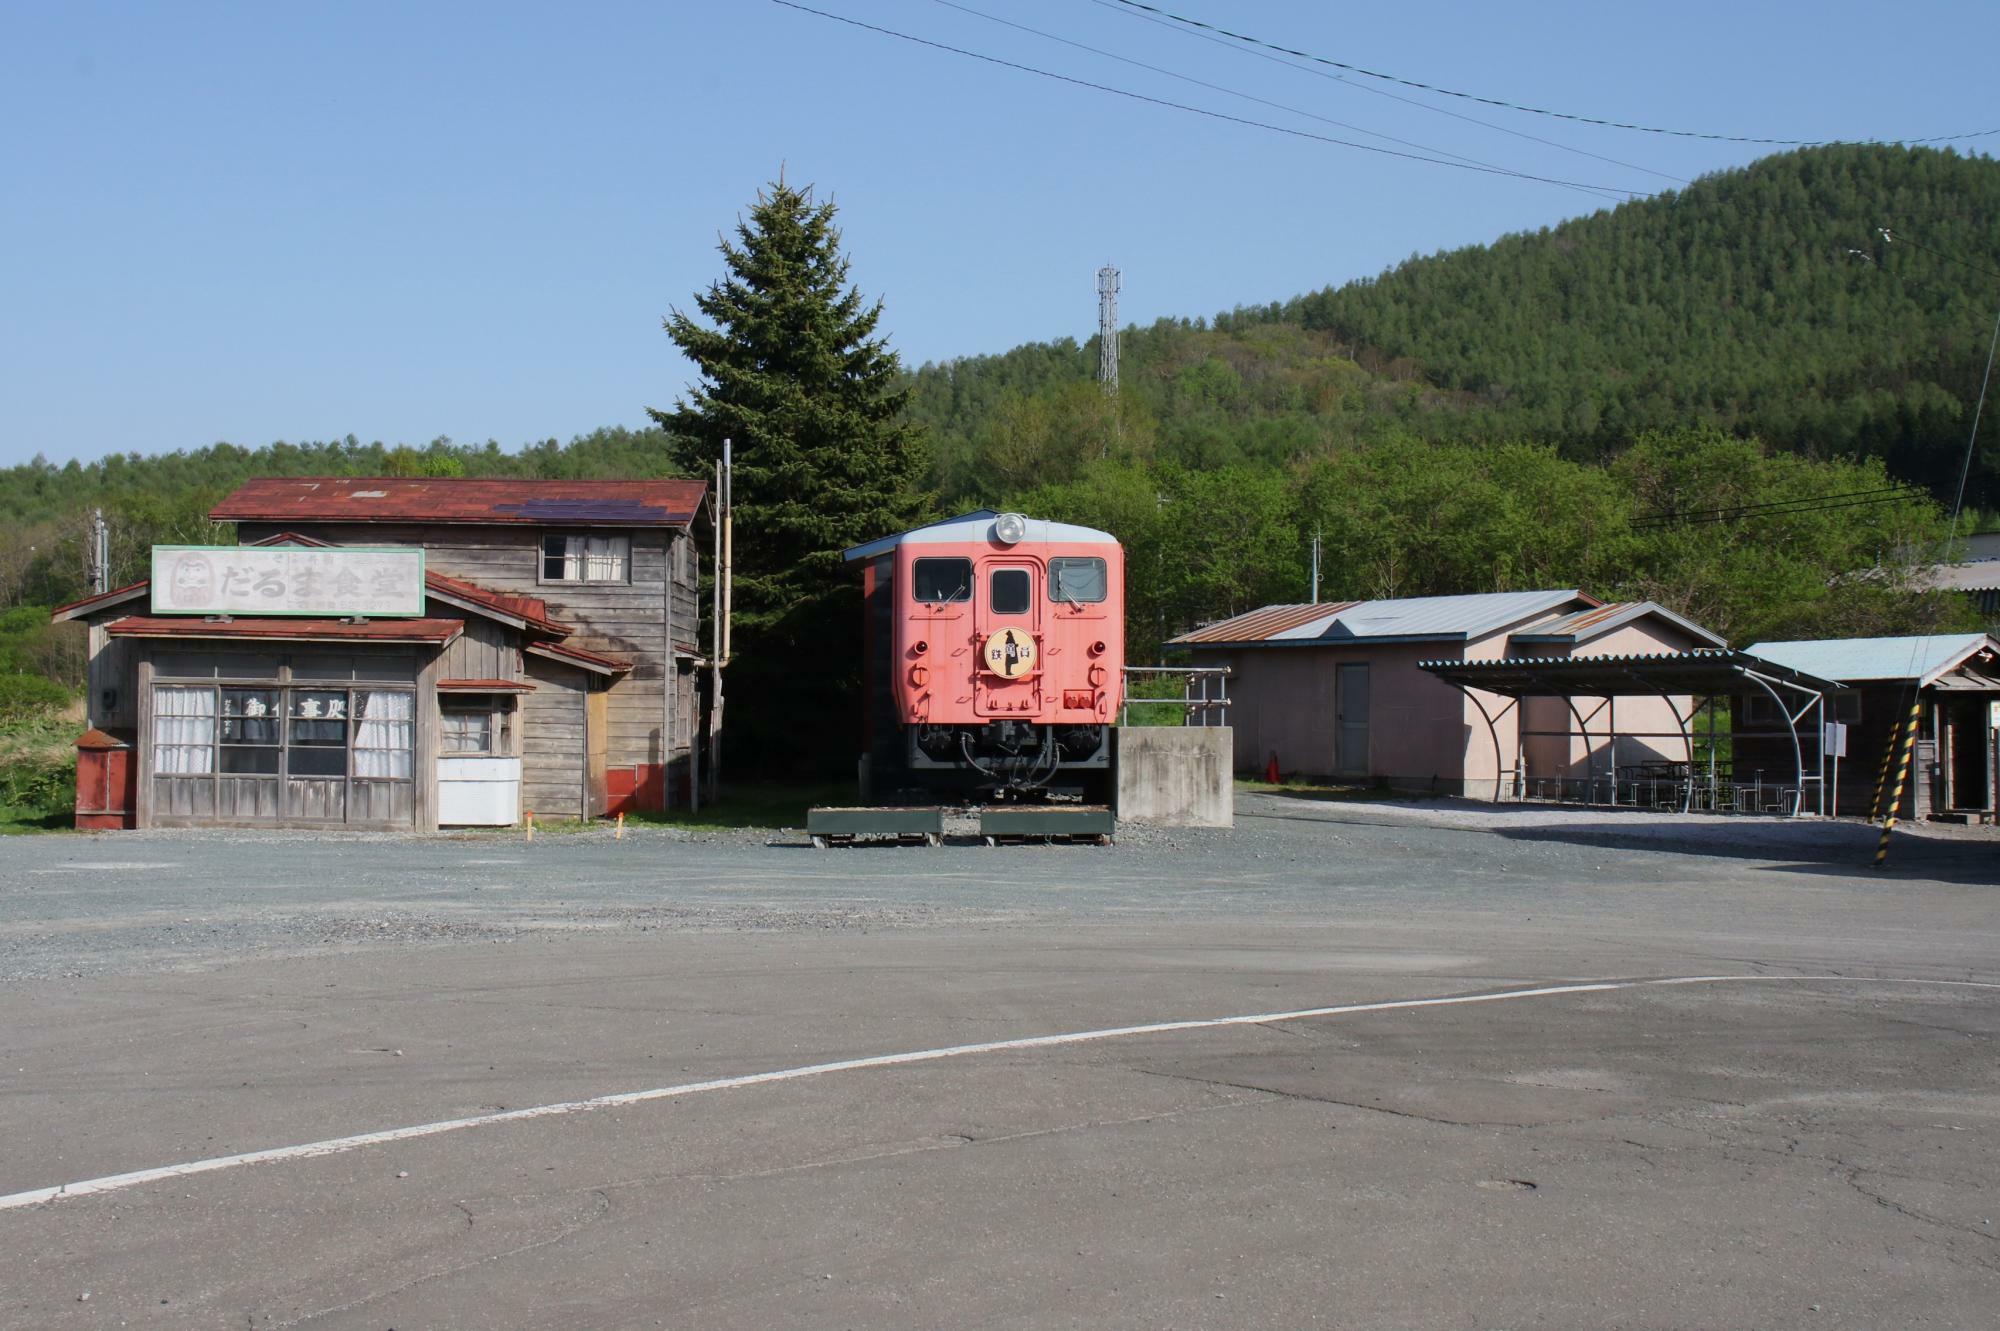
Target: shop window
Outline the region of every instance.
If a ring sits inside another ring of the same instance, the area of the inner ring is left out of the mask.
[[[1032,602],[1030,574],[1024,569],[997,569],[991,575],[989,591],[989,608],[995,615],[1014,615],[1028,613]]]
[[[488,755],[494,751],[493,714],[484,708],[475,709],[459,707],[443,710],[441,717],[441,753],[445,755]]]
[[[552,535],[543,536],[541,578],[545,582],[620,583],[629,581],[631,542],[630,536],[590,535]]]
[[[912,566],[912,596],[915,601],[929,603],[950,603],[970,600],[973,572],[971,559],[963,558],[934,558],[914,559]]]
[[[354,740],[354,776],[364,778],[410,779],[413,772],[412,750],[414,735],[413,695],[407,692],[363,691],[356,694],[358,724]]]
[[[413,773],[414,695],[407,691],[159,685],[153,689],[153,771],[170,777],[275,776],[340,781],[352,776],[407,781]]]
[[[348,727],[348,694],[344,691],[316,690],[294,690],[290,692],[288,775],[293,777],[344,778],[347,774]]]
[[[1052,602],[1095,603],[1106,601],[1108,594],[1108,577],[1106,560],[1098,557],[1056,557],[1049,560],[1049,595]]]
[[[156,771],[162,774],[179,775],[206,775],[213,772],[216,731],[216,691],[211,687],[160,686],[154,690],[153,733]]]

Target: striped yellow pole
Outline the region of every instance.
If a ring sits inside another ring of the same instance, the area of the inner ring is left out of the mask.
[[[1891,835],[1899,814],[1905,789],[1908,782],[1919,724],[1922,701],[1919,689],[1906,719],[1902,746],[1893,788],[1885,814],[1881,836],[1873,865],[1877,870],[1885,865]]]
[[[1892,724],[1885,746],[1877,781],[1874,788],[1869,821],[1877,821],[1882,815],[1882,806],[1891,767],[1901,739],[1900,725]]]

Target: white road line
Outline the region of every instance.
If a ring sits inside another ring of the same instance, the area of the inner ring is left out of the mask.
[[[1532,998],[1661,987],[1737,983],[1820,983],[1921,985],[2000,990],[2000,984],[1987,982],[1838,976],[1705,975],[1646,979],[1585,982],[1472,994],[1347,1004],[1278,1012],[1162,1022],[1002,1040],[858,1058],[602,1096],[410,1126],[147,1169],[0,1196],[0,1210],[17,1209],[246,1166],[309,1159],[452,1132],[853,1071],[920,1063],[982,1054],[1047,1048],[1137,1036],[1401,1010],[1492,1003]]]

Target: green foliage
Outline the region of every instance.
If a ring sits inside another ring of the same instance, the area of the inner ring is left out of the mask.
[[[54,681],[40,675],[21,673],[0,673],[0,725],[17,724],[68,704],[72,696],[71,691]]]
[[[673,410],[650,413],[674,436],[673,457],[696,474],[704,473],[732,440],[735,527],[733,725],[738,762],[765,769],[798,762],[845,766],[856,747],[848,719],[860,680],[861,622],[841,558],[844,548],[917,524],[928,511],[927,458],[917,433],[901,416],[907,397],[896,356],[877,331],[883,309],[849,284],[832,205],[779,181],[763,191],[731,241],[720,244],[726,275],[694,297],[705,324],[676,309],[665,322],[671,338],[698,369],[702,379]]]
[[[75,753],[72,745],[81,726],[69,713],[70,692],[38,676],[0,674],[0,833],[51,829],[69,824],[74,803]]]

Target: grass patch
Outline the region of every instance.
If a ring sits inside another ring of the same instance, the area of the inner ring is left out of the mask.
[[[1316,782],[1301,778],[1289,778],[1273,784],[1263,780],[1238,779],[1234,786],[1240,792],[1278,795],[1294,798],[1334,802],[1374,802],[1408,800],[1420,797],[1381,785],[1356,785]]]

